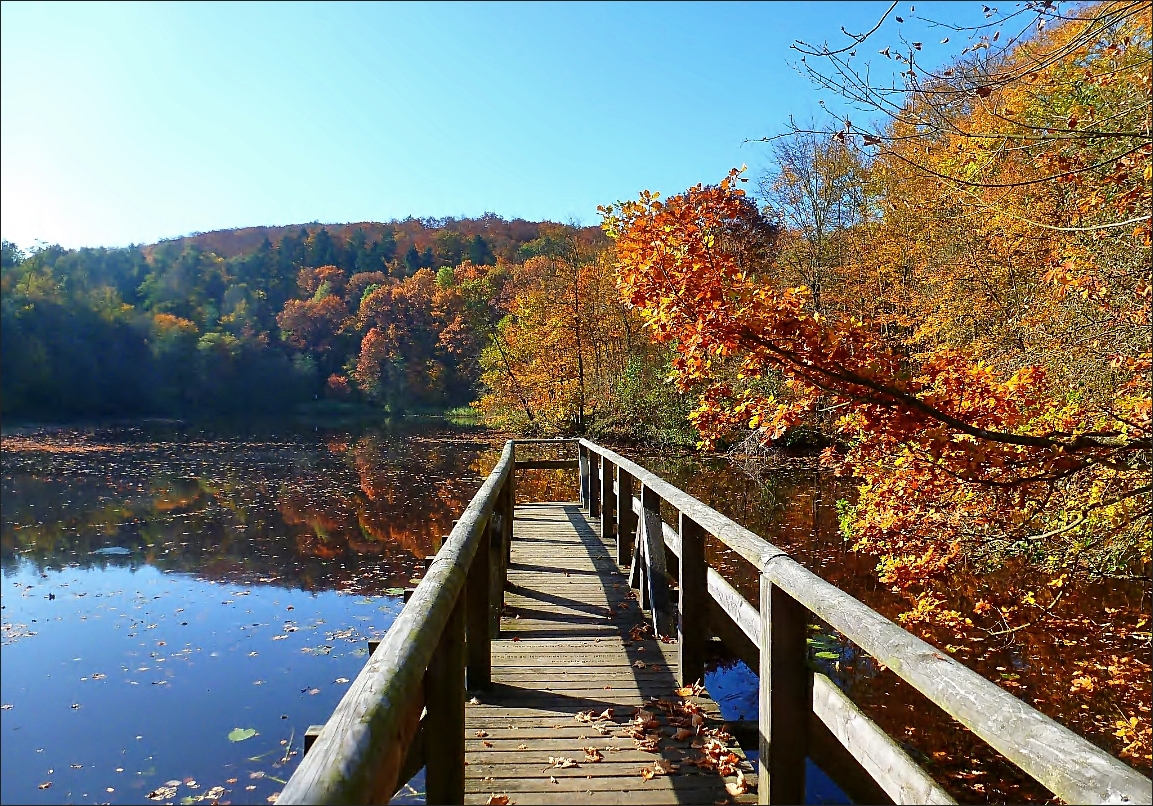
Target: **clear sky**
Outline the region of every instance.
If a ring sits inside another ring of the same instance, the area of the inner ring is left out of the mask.
[[[796,39],[844,44],[840,28],[867,31],[888,7],[888,2],[724,4],[41,4],[2,3],[0,70],[0,225],[3,237],[27,248],[39,241],[71,247],[141,243],[198,231],[254,225],[379,220],[417,216],[474,216],[490,211],[506,217],[597,223],[596,207],[650,189],[667,193],[720,179],[728,169],[747,163],[754,174],[767,165],[767,146],[743,141],[783,131],[790,114],[803,121],[820,117],[819,93],[789,65],[798,57],[788,46]]]

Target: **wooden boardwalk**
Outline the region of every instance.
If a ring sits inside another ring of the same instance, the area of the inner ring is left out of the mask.
[[[857,803],[956,803],[949,793],[829,679],[809,666],[808,632],[815,623],[841,634],[1066,802],[1152,804],[1153,785],[1148,778],[812,573],[767,541],[616,452],[585,440],[506,441],[500,459],[460,518],[382,642],[378,643],[327,722],[304,733],[305,756],[280,794],[279,804],[386,803],[423,768],[428,803],[803,803],[809,758]],[[756,774],[720,717],[718,707],[699,686],[678,687],[679,678],[701,675],[711,635],[758,673],[758,719],[733,726],[760,746]],[[578,469],[580,502],[514,505],[516,470]],[[718,540],[759,573],[759,598],[750,603],[707,563],[705,538]],[[575,445],[578,459],[516,459],[516,451],[539,443]],[[652,611],[643,611],[619,561],[630,562]],[[678,634],[677,643],[658,639],[650,630]],[[678,605],[688,630],[678,633]],[[661,517],[666,506],[675,512],[671,524]]]
[[[481,693],[466,705],[465,803],[486,803],[492,795],[506,795],[512,803],[682,803],[755,802],[755,772],[734,739],[725,733],[717,705],[704,692],[683,698],[676,692],[677,644],[656,640],[645,625],[652,622],[638,608],[637,596],[614,559],[614,546],[602,541],[577,503],[534,503],[517,507],[500,636],[492,641],[492,688]],[[742,775],[749,794],[732,796],[725,784],[737,785]],[[741,772],[725,776],[712,764],[715,759]],[[704,718],[700,732],[693,730],[694,712]]]

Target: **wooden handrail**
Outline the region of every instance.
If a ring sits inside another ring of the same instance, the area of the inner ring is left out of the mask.
[[[398,778],[406,762],[409,746],[420,727],[425,688],[434,678],[445,677],[444,689],[460,689],[459,731],[454,730],[455,714],[446,709],[439,719],[430,711],[424,722],[435,721],[442,730],[459,732],[460,782],[463,786],[464,675],[461,643],[464,628],[460,601],[468,573],[496,506],[510,503],[508,493],[514,462],[514,445],[506,442],[500,460],[462,515],[399,616],[337,706],[333,714],[283,790],[278,801],[285,804],[387,803],[402,783]],[[431,695],[426,698],[430,709],[445,705]],[[458,634],[445,629],[456,625]]]
[[[708,568],[707,589],[719,607],[759,649],[762,684],[762,751],[770,751],[772,742],[768,703],[773,667],[765,662],[771,642],[765,628],[771,623],[769,599],[781,594],[803,609],[817,616],[886,666],[1059,797],[1074,803],[1150,803],[1153,799],[1153,781],[886,618],[847,593],[821,579],[779,549],[702,502],[613,451],[584,439],[580,440],[583,483],[584,468],[611,464],[630,487],[634,480],[751,563],[761,574],[761,606],[755,609],[713,570]],[[617,506],[645,522],[645,514],[660,510],[629,491],[632,506]],[[769,790],[778,788],[767,759],[761,757],[761,802],[769,802]],[[681,557],[678,530],[661,521],[662,542]],[[788,674],[780,680],[791,689],[789,701],[795,701],[806,683]],[[809,681],[811,696],[802,699],[828,711],[815,700],[832,701]],[[796,793],[785,786],[778,794],[788,792],[791,800]],[[790,622],[800,617],[790,613]]]

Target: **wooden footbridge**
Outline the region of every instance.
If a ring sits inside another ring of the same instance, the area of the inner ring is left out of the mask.
[[[806,756],[819,765],[857,802],[951,803],[950,796],[827,678],[812,671],[807,659],[806,630],[815,618],[838,630],[1054,793],[1070,803],[1152,803],[1150,780],[803,568],[774,546],[627,459],[587,440],[508,442],[497,465],[456,525],[396,621],[322,729],[313,732],[304,758],[280,796],[279,803],[387,803],[423,767],[428,803],[803,803]],[[760,674],[760,708],[755,724],[726,723],[701,685],[709,640],[720,640]],[[579,468],[580,501],[514,504],[516,469]],[[760,570],[760,602],[750,604],[705,561],[705,536],[712,535]],[[542,442],[574,446],[579,457],[568,460],[519,460],[516,454]],[[661,502],[677,514],[673,524],[662,521]],[[754,766],[745,756],[745,749],[759,753]]]

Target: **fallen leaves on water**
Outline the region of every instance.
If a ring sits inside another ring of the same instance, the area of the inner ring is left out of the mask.
[[[350,682],[348,678],[343,677],[339,677],[333,682],[336,684],[346,684]]]
[[[147,799],[158,801],[170,799],[176,796],[177,790],[176,786],[165,785],[157,788],[146,795]]]
[[[50,782],[46,782],[39,784],[38,788],[42,790],[50,788],[52,786],[52,782],[48,781]]]
[[[240,742],[251,738],[257,735],[257,730],[250,728],[241,728],[237,727],[228,733],[227,737],[230,742]]]

